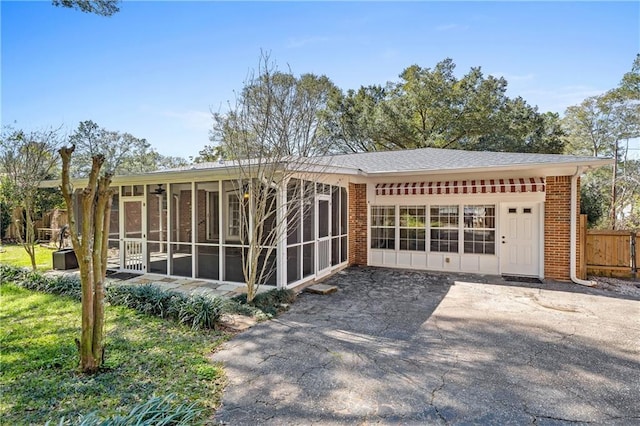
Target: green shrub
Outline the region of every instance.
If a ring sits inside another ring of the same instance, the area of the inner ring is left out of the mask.
[[[222,308],[224,301],[220,298],[215,298],[199,295],[194,295],[183,300],[179,303],[180,308],[178,312],[178,318],[179,322],[188,325],[193,329],[214,328],[219,321],[222,314]]]
[[[107,287],[106,297],[108,302],[115,305],[122,305],[150,315],[173,319],[194,329],[213,329],[219,323],[223,310],[224,300],[220,298],[197,295],[188,296],[181,293],[163,289],[153,284],[135,285],[118,284]]]
[[[75,275],[49,276],[26,269],[5,265],[0,265],[0,282],[5,283],[12,282],[21,287],[27,289],[52,294],[67,296],[77,300],[81,300],[81,286],[79,277]]]
[[[126,415],[119,415],[101,420],[96,411],[84,416],[81,416],[75,421],[63,418],[56,423],[47,422],[45,426],[65,426],[69,425],[88,426],[149,426],[154,425],[165,426],[185,426],[193,424],[201,414],[202,410],[197,408],[195,404],[188,405],[184,403],[179,404],[175,402],[175,395],[172,394],[165,397],[153,397],[147,401],[136,406]]]
[[[257,294],[251,303],[247,305],[246,294],[240,295],[233,298],[242,305],[253,306],[269,316],[274,316],[287,310],[290,304],[294,302],[296,298],[296,294],[293,290],[285,289],[274,289],[266,292]]]
[[[187,325],[193,329],[214,329],[219,322],[223,311],[224,299],[199,295],[188,296],[182,293],[166,290],[152,284],[112,284],[105,288],[105,300],[112,305],[120,305],[134,309],[145,314],[172,319]],[[1,264],[0,269],[1,282],[13,282],[20,287],[41,292],[71,297],[76,300],[81,300],[81,287],[80,278],[76,275],[47,276],[40,273]]]
[[[0,264],[0,283],[14,282],[22,279],[29,270],[25,268],[4,264]]]
[[[179,293],[165,290],[153,284],[116,284],[108,287],[106,293],[106,298],[109,303],[116,305],[120,305],[135,309],[146,314],[167,318],[172,317],[177,319],[177,315],[173,315],[175,305],[179,303],[187,297]]]

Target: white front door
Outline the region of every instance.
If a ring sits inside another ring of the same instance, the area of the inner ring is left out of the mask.
[[[317,264],[316,276],[322,276],[329,273],[331,265],[331,200],[330,196],[318,195],[316,203],[317,208],[316,243],[317,247],[316,266]]]
[[[145,206],[144,199],[140,197],[123,199],[121,213],[124,216],[121,218],[122,230],[121,251],[122,255],[121,264],[124,271],[144,273],[146,270],[145,217]]]
[[[507,275],[532,276],[541,276],[540,265],[540,234],[539,217],[540,203],[505,203],[501,205],[500,230],[500,253],[501,273]]]

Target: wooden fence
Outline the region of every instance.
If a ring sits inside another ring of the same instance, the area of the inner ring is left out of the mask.
[[[586,243],[583,251],[585,262],[581,262],[580,269],[580,275],[592,274],[593,275],[631,278],[635,278],[639,275],[637,269],[640,262],[640,234],[633,231],[611,230],[586,230]],[[583,230],[582,236],[585,237]]]

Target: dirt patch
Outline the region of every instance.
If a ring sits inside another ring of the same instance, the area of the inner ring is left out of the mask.
[[[631,279],[627,280],[610,277],[605,277],[589,276],[588,279],[597,282],[597,288],[629,296],[634,296],[640,298],[640,281]]]

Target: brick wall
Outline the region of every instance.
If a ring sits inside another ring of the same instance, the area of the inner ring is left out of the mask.
[[[179,223],[177,224],[178,230],[178,241],[183,242],[191,242],[192,238],[191,231],[191,190],[180,190],[179,205],[180,212]]]
[[[571,176],[547,176],[546,181],[544,229],[544,246],[545,278],[566,281],[570,281],[570,265],[571,193]],[[576,227],[579,223],[579,211],[580,195],[579,190],[577,194]],[[580,243],[578,239],[576,269],[580,262]],[[579,179],[577,185],[579,186]]]
[[[367,265],[368,254],[367,235],[367,211],[366,184],[357,184],[349,183],[349,210],[348,214],[349,226],[349,265]]]
[[[206,199],[207,195],[206,191],[202,190],[198,190],[197,193],[197,231],[197,242],[206,242],[206,221],[207,223],[206,214]]]

